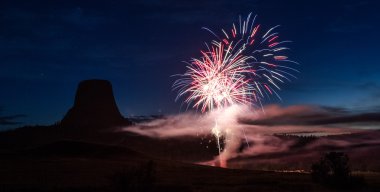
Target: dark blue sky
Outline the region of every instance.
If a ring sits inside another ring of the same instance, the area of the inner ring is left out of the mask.
[[[174,79],[171,75],[185,72],[185,64],[181,61],[186,61],[193,57],[199,57],[199,49],[204,48],[202,43],[213,38],[207,31],[200,29],[205,26],[215,30],[228,27],[237,19],[239,14],[245,16],[250,12],[258,15],[258,21],[266,29],[279,24],[282,38],[292,40],[290,57],[300,63],[298,80],[287,85],[281,93],[283,100],[282,105],[309,104],[365,110],[378,110],[380,105],[380,66],[379,49],[380,39],[378,35],[380,29],[379,2],[375,0],[330,0],[300,1],[266,0],[178,1],[174,0],[118,1],[20,1],[14,0],[0,2],[0,127],[16,127],[12,123],[19,122],[26,124],[49,124],[60,120],[73,103],[74,96],[78,82],[85,79],[99,78],[108,80],[112,82],[117,103],[123,115],[166,114],[179,113],[181,102],[174,103],[176,93],[171,90]],[[280,103],[273,99],[272,103]]]

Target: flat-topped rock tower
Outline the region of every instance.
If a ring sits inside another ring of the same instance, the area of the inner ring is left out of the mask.
[[[92,79],[94,80],[85,80],[79,83],[76,94],[75,99],[74,105],[67,113],[61,122],[62,127],[83,128],[92,129],[109,128],[117,126],[121,126],[130,125],[131,123],[122,116],[116,104],[113,93],[112,86],[110,82],[106,80]]]

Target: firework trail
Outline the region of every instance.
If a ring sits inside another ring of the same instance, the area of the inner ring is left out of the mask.
[[[179,79],[174,82],[173,88],[178,90],[178,95],[176,100],[181,97],[185,97],[185,101],[188,105],[201,110],[201,112],[212,111],[216,109],[222,109],[234,105],[250,105],[262,107],[262,100],[273,95],[282,100],[277,92],[281,89],[281,84],[291,81],[292,78],[296,78],[292,73],[299,71],[286,64],[299,64],[296,62],[288,59],[285,52],[290,49],[284,46],[288,41],[280,40],[279,34],[275,31],[279,26],[273,27],[266,31],[262,30],[261,24],[255,24],[256,16],[252,17],[251,12],[244,21],[239,17],[238,24],[233,23],[230,30],[221,29],[220,35],[207,28],[203,28],[211,33],[216,39],[212,40],[211,43],[206,43],[206,49],[200,51],[202,56],[198,59],[194,58],[189,62],[187,62],[187,71],[181,75]],[[217,138],[219,152],[221,152],[220,143],[220,139],[223,135],[221,128],[215,119],[215,126],[212,130],[212,134]]]

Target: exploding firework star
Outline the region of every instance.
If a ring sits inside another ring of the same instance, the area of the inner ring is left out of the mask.
[[[185,97],[185,101],[188,105],[201,110],[202,113],[224,108],[233,105],[250,105],[262,107],[262,100],[270,97],[274,95],[281,100],[277,91],[281,90],[280,85],[296,77],[292,74],[299,71],[287,64],[299,64],[296,62],[288,59],[285,53],[289,48],[283,46],[291,41],[281,41],[278,32],[274,31],[280,26],[273,27],[266,31],[263,31],[261,25],[255,22],[256,16],[252,17],[251,12],[244,21],[240,16],[237,24],[233,23],[230,30],[221,29],[220,35],[207,28],[203,28],[211,33],[216,39],[212,40],[211,43],[206,43],[206,49],[200,51],[202,56],[198,59],[194,58],[189,62],[187,62],[187,71],[174,83],[173,88],[178,90],[178,95],[176,100],[181,97]],[[221,152],[219,139],[223,135],[216,121],[212,132],[217,139],[219,152]]]

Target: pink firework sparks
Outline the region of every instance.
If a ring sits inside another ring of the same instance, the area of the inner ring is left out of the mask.
[[[291,72],[299,72],[295,69],[284,64],[298,64],[298,63],[288,59],[284,52],[289,49],[283,45],[291,41],[281,41],[279,35],[275,30],[278,26],[273,27],[265,32],[261,32],[262,26],[255,23],[256,16],[252,18],[250,13],[244,22],[240,16],[238,25],[233,24],[229,33],[222,29],[221,37],[207,28],[202,28],[211,32],[217,39],[212,41],[207,47],[207,51],[201,50],[201,59],[193,59],[188,64],[186,73],[182,74],[180,78],[174,83],[173,88],[179,90],[177,98],[187,95],[184,101],[193,107],[199,109],[203,112],[236,104],[241,104],[245,105],[250,104],[261,104],[261,99],[274,95],[281,99],[276,90],[280,90],[280,85],[295,77]]]
[[[234,104],[246,104],[251,102],[251,95],[253,93],[253,88],[250,84],[250,79],[246,75],[253,72],[248,64],[245,61],[250,57],[237,53],[232,53],[231,50],[232,50],[231,46],[226,47],[221,43],[216,43],[207,52],[201,51],[202,55],[202,59],[193,59],[188,67],[188,71],[183,76],[185,77],[175,82],[175,88],[179,87],[180,91],[178,97],[187,94],[186,102],[193,103],[193,107],[199,108],[200,106],[202,112],[216,108],[228,106]]]

